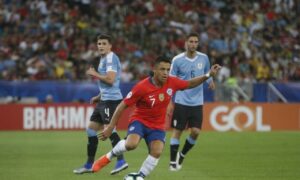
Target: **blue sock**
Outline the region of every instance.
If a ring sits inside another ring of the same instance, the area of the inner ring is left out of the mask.
[[[187,139],[187,140],[189,143],[194,145],[196,143],[196,139],[195,141],[190,135]]]
[[[171,138],[170,141],[170,145],[179,145],[179,139],[173,138]]]

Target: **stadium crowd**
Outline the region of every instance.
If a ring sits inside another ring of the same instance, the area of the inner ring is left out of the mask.
[[[120,57],[123,69],[121,81],[126,82],[138,80],[148,75],[152,62],[158,54],[165,54],[172,57],[184,49],[185,35],[191,32],[199,32],[200,40],[200,51],[209,55],[212,64],[217,63],[224,65],[218,76],[217,81],[231,83],[237,80],[246,82],[287,81],[300,81],[300,0],[251,0],[245,1],[223,0],[151,0],[145,1],[139,0],[2,0],[0,4],[0,80],[89,80],[85,73],[89,66],[96,66],[99,59],[95,39],[98,33],[108,32],[114,36],[113,49]]]

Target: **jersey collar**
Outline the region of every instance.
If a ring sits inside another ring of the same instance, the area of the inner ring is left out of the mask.
[[[196,60],[197,58],[197,52],[194,58],[190,58],[188,57],[186,51],[185,54],[185,59],[192,62]]]

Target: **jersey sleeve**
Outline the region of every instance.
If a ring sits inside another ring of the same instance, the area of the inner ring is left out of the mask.
[[[131,91],[128,93],[123,102],[128,106],[130,106],[134,104],[141,98],[143,94],[143,90],[140,84],[137,84],[137,85],[133,87]]]
[[[179,90],[182,90],[187,89],[189,84],[188,85],[188,81],[180,79],[176,77],[172,77],[172,78],[171,80],[173,84],[175,89],[177,90],[175,91]]]
[[[107,57],[106,72],[110,71],[117,72],[118,68],[119,59],[116,55],[112,55],[108,57]]]

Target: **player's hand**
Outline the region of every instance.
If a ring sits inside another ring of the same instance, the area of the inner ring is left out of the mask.
[[[212,90],[216,89],[215,88],[215,84],[212,80],[209,84],[208,88]]]
[[[90,99],[90,104],[93,104],[99,102],[100,98],[99,100],[99,96],[95,96]]]
[[[114,128],[109,126],[108,126],[106,127],[105,127],[103,131],[99,133],[98,138],[103,141],[105,141],[109,136],[110,138],[110,134],[111,135]]]
[[[86,74],[92,76],[96,76],[97,74],[96,70],[92,67],[90,67],[86,72]]]
[[[217,73],[222,67],[218,64],[214,64],[211,68],[209,74],[210,72],[210,76],[215,76]]]

